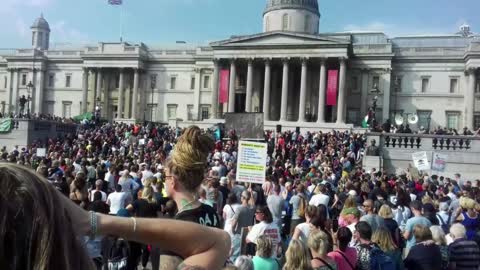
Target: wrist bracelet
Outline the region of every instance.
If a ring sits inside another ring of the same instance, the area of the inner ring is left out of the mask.
[[[90,211],[90,239],[94,239],[98,231],[98,221],[96,213],[92,211]]]
[[[137,223],[135,218],[133,217],[130,218],[133,220],[133,233],[136,233]]]

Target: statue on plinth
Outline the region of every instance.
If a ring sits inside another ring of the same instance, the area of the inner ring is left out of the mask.
[[[19,113],[21,114],[25,114],[25,105],[27,102],[27,97],[26,99],[25,95],[21,95],[23,96],[19,99],[19,110],[20,108]]]

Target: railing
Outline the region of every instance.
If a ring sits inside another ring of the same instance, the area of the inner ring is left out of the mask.
[[[469,151],[475,148],[475,153],[478,149],[480,153],[480,144],[475,144],[476,141],[480,141],[480,137],[474,136],[458,136],[442,135],[420,134],[408,134],[386,133],[367,133],[367,136],[376,137],[380,137],[380,146],[389,149],[409,150],[446,151]]]
[[[454,56],[463,56],[465,52],[465,48],[449,48],[427,47],[418,47],[398,48],[398,47],[393,49],[394,53],[398,56]]]

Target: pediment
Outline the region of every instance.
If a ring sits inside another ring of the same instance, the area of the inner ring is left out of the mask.
[[[259,46],[268,46],[309,45],[346,45],[351,44],[349,40],[320,35],[315,35],[281,32],[273,32],[269,33],[264,33],[247,36],[233,37],[229,39],[217,42],[211,43],[212,47],[235,47],[242,46],[240,47]]]

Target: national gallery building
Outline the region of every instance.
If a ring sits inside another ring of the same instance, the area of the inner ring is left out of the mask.
[[[157,48],[142,44],[100,42],[96,45],[73,49],[49,49],[50,33],[49,23],[42,16],[33,22],[31,48],[0,52],[0,113],[19,113],[19,101],[22,96],[30,99],[28,105],[31,113],[45,113],[65,117],[71,117],[98,109],[103,117],[111,121],[131,122],[144,120],[177,125],[220,123],[227,112],[263,112],[266,129],[280,124],[287,129],[298,127],[310,129],[345,129],[359,126],[376,99],[376,120],[381,123],[389,119],[406,124],[411,123],[412,129],[442,127],[461,129],[465,127],[476,129],[480,127],[480,90],[478,77],[480,64],[480,39],[471,32],[469,26],[463,25],[458,33],[441,36],[432,35],[390,38],[383,33],[373,32],[323,33],[319,27],[321,16],[317,0],[268,0],[263,15],[263,32],[245,36],[235,36],[211,43],[204,47],[188,47],[182,43],[173,48]]]

